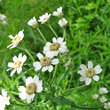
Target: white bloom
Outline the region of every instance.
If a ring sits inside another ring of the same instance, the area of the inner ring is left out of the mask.
[[[105,102],[108,100],[103,96],[100,98],[100,102],[104,103]]]
[[[58,16],[59,17],[63,16],[62,9],[62,7],[60,7],[57,9],[58,10],[53,12],[53,16]]]
[[[98,98],[98,94],[94,94],[92,97],[94,98],[92,99],[97,99]]]
[[[47,22],[48,22],[49,18],[50,18],[51,14],[45,13],[44,15],[40,16],[38,21],[42,23],[40,24],[43,24]]]
[[[25,54],[23,57],[21,52],[18,56],[18,59],[15,55],[13,58],[13,62],[9,62],[8,65],[9,69],[6,71],[9,71],[12,67],[13,69],[11,73],[10,76],[14,76],[12,75],[17,71],[18,74],[20,74],[22,70],[22,67],[27,58]]]
[[[7,24],[6,17],[5,15],[1,14],[0,15],[0,23],[3,24]]]
[[[110,102],[106,103],[104,105],[105,110],[106,109],[110,109]]]
[[[103,87],[99,89],[99,93],[101,94],[105,94],[109,92],[108,91],[107,88]]]
[[[7,91],[3,90],[1,91],[2,93],[2,95],[0,95],[0,110],[5,110],[5,106],[8,105],[10,105],[10,101],[9,103],[10,97],[8,96],[7,98]]]
[[[26,83],[26,87],[22,86],[19,86],[19,92],[20,90],[19,96],[22,100],[26,100],[28,102],[26,103],[31,103],[31,100],[32,102],[35,96],[36,91],[38,93],[42,91],[43,89],[42,84],[42,80],[39,80],[39,78],[36,74],[34,77],[35,78],[29,77],[27,78],[25,82]]]
[[[8,44],[7,48],[11,48],[9,49],[16,47],[23,38],[24,36],[23,30],[24,31],[23,29],[22,31],[21,31],[14,37],[11,35],[9,35],[9,38],[13,40],[11,42],[13,43],[9,45]]]
[[[99,79],[99,76],[96,74],[100,74],[102,70],[100,65],[97,65],[94,69],[93,67],[93,63],[90,61],[88,61],[88,68],[83,64],[80,65],[81,70],[78,71],[79,74],[83,76],[80,78],[80,81],[85,81],[85,84],[88,85],[91,83],[92,79],[92,78],[96,81],[100,80]]]
[[[45,47],[44,45],[43,51],[46,55],[51,54],[51,56],[56,56],[59,54],[57,53],[62,53],[66,52],[67,48],[66,46],[66,42],[63,42],[64,38],[59,37],[57,40],[55,37],[51,40],[53,40],[53,43],[47,42]]]
[[[50,55],[52,54],[49,54],[49,53],[45,56],[44,56],[40,53],[38,53],[37,56],[39,58],[40,62],[34,62],[33,65],[35,67],[35,71],[37,71],[41,69],[42,67],[42,72],[44,72],[48,70],[50,73],[53,69],[53,66],[51,65],[55,65],[59,63],[59,59],[51,59],[54,57]]]
[[[69,58],[69,61],[67,63],[66,62],[64,66],[67,67],[71,67],[72,65],[71,58]]]
[[[33,18],[29,20],[28,25],[33,26],[31,27],[35,28],[39,25],[38,24],[35,17],[33,17]]]
[[[65,25],[69,22],[64,18],[63,18],[61,19],[60,19],[58,23],[60,26],[61,27],[67,26]]]

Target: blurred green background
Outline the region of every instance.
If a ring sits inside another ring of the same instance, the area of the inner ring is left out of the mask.
[[[38,20],[40,16],[47,12],[51,13],[61,6],[63,7],[63,9],[64,17],[68,20],[68,24],[66,28],[67,34],[66,32],[67,38],[67,46],[69,50],[69,52],[65,58],[65,56],[61,57],[64,59],[60,64],[59,68],[61,73],[65,71],[63,66],[66,61],[68,61],[68,58],[71,57],[73,66],[67,80],[71,80],[73,82],[68,82],[70,85],[69,89],[70,88],[78,86],[80,84],[79,80],[80,76],[76,74],[79,69],[79,65],[82,63],[87,64],[87,63],[90,59],[95,65],[100,64],[103,69],[103,71],[100,76],[100,81],[98,81],[95,85],[93,81],[93,85],[88,88],[92,88],[86,91],[85,90],[81,91],[75,91],[71,93],[73,94],[66,96],[69,98],[77,102],[74,102],[78,104],[83,104],[88,103],[88,99],[90,104],[92,104],[92,100],[93,102],[91,95],[98,91],[96,90],[103,85],[109,89],[110,81],[110,26],[110,0],[3,0],[0,4],[0,13],[5,14],[7,17],[7,23],[6,25],[0,24],[0,73],[3,73],[7,67],[7,62],[12,61],[12,57],[15,55],[19,55],[17,54],[21,52],[25,54],[26,54],[21,47],[18,47],[10,50],[6,48],[11,42],[11,41],[8,37],[10,34],[14,36],[15,35],[24,28],[24,35],[23,43],[27,49],[31,52],[34,58],[36,59],[36,53],[38,52],[42,52],[43,46],[45,45],[39,34],[36,29],[32,29],[31,27],[27,25],[27,23],[34,15]],[[58,24],[58,22],[59,18],[55,17],[51,17],[50,19],[50,23],[55,30],[57,32],[58,36],[63,36],[63,31]],[[47,26],[39,24],[40,28],[47,40],[50,41],[54,36],[53,34]],[[65,79],[64,79],[61,84],[61,88],[66,88],[67,86],[65,83]],[[58,108],[58,110],[66,110],[66,108]],[[58,73],[58,77],[62,76]],[[86,96],[89,92],[90,96]],[[9,73],[7,73],[8,75],[9,77]],[[29,64],[29,59],[28,62]],[[93,90],[92,92],[91,89]]]

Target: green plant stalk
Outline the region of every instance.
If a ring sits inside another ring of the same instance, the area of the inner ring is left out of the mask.
[[[58,38],[58,36],[50,24],[48,24],[49,27],[51,31],[52,31],[56,38]]]
[[[63,37],[65,40],[66,42],[66,30],[67,29],[63,28]]]
[[[35,62],[34,58],[33,57],[30,52],[26,49],[24,45],[22,43],[22,46],[27,54],[29,55],[33,62]]]
[[[47,42],[47,41],[39,28],[37,28],[38,31],[44,41]]]

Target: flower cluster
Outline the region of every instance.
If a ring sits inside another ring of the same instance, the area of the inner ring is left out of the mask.
[[[105,94],[109,93],[108,92],[107,88],[103,87],[99,89],[99,94],[101,95],[99,99],[101,103],[104,103],[104,108],[106,109],[110,109],[110,102],[106,103],[107,102],[107,98],[103,95]],[[97,94],[95,94],[91,97],[93,97],[93,99],[98,99],[99,95]]]
[[[0,24],[7,24],[6,17],[4,14],[0,14]]]

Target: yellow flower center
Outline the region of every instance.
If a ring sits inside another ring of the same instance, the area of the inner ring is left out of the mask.
[[[27,87],[26,85],[26,94],[27,92],[30,96],[31,95],[36,92],[37,88],[37,87],[34,83],[30,83]]]
[[[13,45],[14,44],[18,43],[21,37],[18,35],[15,37],[14,38],[12,41]]]
[[[41,57],[41,62],[40,62],[42,66],[49,66],[51,63],[51,59],[48,57],[43,57],[42,59]]]
[[[87,77],[91,78],[92,77],[95,75],[95,70],[92,68],[88,68],[85,73]]]
[[[50,45],[50,49],[51,51],[55,51],[59,49],[60,45],[60,44],[56,42],[55,44],[55,42]]]
[[[13,68],[15,69],[19,68],[22,62],[20,60],[16,60],[13,64]]]

